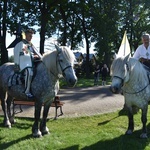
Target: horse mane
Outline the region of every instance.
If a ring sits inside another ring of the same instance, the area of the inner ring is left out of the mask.
[[[65,46],[61,46],[62,52],[64,56],[67,61],[71,62],[71,64],[73,64],[75,60],[75,56],[71,50]]]
[[[148,84],[147,71],[146,70],[141,63],[137,60],[133,58],[130,58],[129,62],[131,71],[132,73],[132,78],[137,81],[140,85],[143,85],[143,82],[144,84],[146,79]]]
[[[50,51],[43,54],[42,60],[45,65],[50,72],[50,70],[52,71],[53,69],[53,72],[56,72],[57,65],[56,60],[57,56],[59,53],[57,50],[55,51]],[[70,62],[73,67],[73,64],[75,60],[75,56],[72,51],[65,46],[61,46],[60,48],[62,49],[62,54],[65,60],[66,61]]]
[[[42,59],[43,62],[48,70],[49,72],[51,69],[55,69],[56,67],[56,58],[57,52],[55,51],[49,51],[45,53],[44,52]]]
[[[124,65],[124,58],[122,57],[117,57],[119,58],[115,59],[114,60],[112,63],[110,70],[110,73],[111,77],[114,73],[116,76],[119,72],[119,74],[122,73],[117,71],[119,70],[120,71],[124,68],[122,68]]]

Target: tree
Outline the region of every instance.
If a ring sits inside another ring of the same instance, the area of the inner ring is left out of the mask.
[[[77,48],[77,46],[84,38],[86,42],[86,56],[87,54],[86,61],[87,65],[85,66],[89,66],[89,50],[91,42],[90,40],[91,36],[91,19],[89,11],[90,10],[90,6],[88,2],[89,1],[82,1],[76,0],[78,1],[71,1],[67,3],[60,5],[60,13],[62,17],[60,17],[60,25],[58,30],[62,33],[61,34],[59,38],[59,40],[62,45],[66,45],[68,41],[71,41],[71,47],[72,49]],[[86,77],[90,76],[89,75],[89,67],[86,67]]]
[[[112,51],[117,52],[119,48],[122,38],[124,31],[127,30],[129,41],[131,45],[132,49],[135,49],[141,41],[141,36],[142,32],[149,32],[150,28],[150,19],[149,15],[150,11],[149,9],[150,3],[148,0],[141,0],[137,1],[131,0],[113,0],[115,1],[109,0],[69,0],[40,0],[36,1],[32,0],[26,0],[22,1],[14,0],[2,0],[2,3],[0,3],[0,16],[1,20],[0,24],[0,28],[2,32],[0,34],[1,42],[0,40],[1,59],[2,63],[7,62],[8,60],[8,55],[5,42],[6,40],[6,31],[8,31],[12,34],[16,34],[18,23],[20,23],[23,30],[29,27],[34,28],[35,25],[40,28],[35,30],[40,33],[40,52],[44,54],[44,46],[45,38],[49,38],[54,34],[59,33],[59,37],[58,40],[61,45],[66,45],[70,44],[72,50],[77,49],[79,44],[84,38],[86,42],[87,64],[88,67],[89,59],[89,49],[92,41],[95,43],[95,50],[97,53],[100,62],[104,62],[110,65],[111,61]],[[86,75],[88,78],[89,70],[87,66]]]
[[[93,35],[93,40],[95,43],[95,51],[97,51],[97,55],[99,56],[99,61],[110,65],[111,61],[112,51],[116,49],[117,42],[115,41],[119,41],[115,38],[117,37],[118,23],[118,8],[119,8],[117,0],[115,1],[107,0],[109,1],[99,0],[95,0],[95,4],[92,10],[93,14],[92,17],[93,26],[94,30]]]

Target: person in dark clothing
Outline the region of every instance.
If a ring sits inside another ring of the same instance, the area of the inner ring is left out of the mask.
[[[106,64],[105,63],[101,69],[102,79],[102,85],[104,85],[105,87],[106,83],[106,78],[108,74],[109,70]]]
[[[94,85],[98,85],[100,72],[100,67],[101,66],[97,65],[94,72]]]

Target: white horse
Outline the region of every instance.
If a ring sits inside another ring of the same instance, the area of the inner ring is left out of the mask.
[[[67,82],[70,86],[74,86],[76,84],[77,78],[76,76],[73,68],[75,57],[72,51],[64,47],[59,48],[57,45],[56,48],[57,50],[47,53],[42,57],[42,62],[39,63],[36,68],[35,75],[32,80],[31,89],[35,99],[34,123],[32,127],[32,133],[34,137],[39,137],[45,134],[49,134],[49,130],[46,125],[46,124],[48,113],[50,106],[58,92],[58,81],[61,76],[65,78]],[[23,93],[25,86],[24,84],[12,84],[11,87],[8,83],[8,79],[9,80],[11,75],[13,74],[14,76],[14,64],[12,63],[7,63],[0,66],[0,96],[2,108],[4,112],[4,125],[8,127],[11,127],[11,122],[10,115],[11,117],[10,111],[11,113],[10,108],[11,102],[13,98],[23,100],[27,100],[29,101],[24,93]],[[43,114],[43,116],[41,122],[40,121],[40,117],[42,105],[44,105]]]
[[[114,93],[120,93],[118,92],[122,89],[125,100],[125,105],[128,109],[128,120],[129,120],[128,124],[128,128],[126,132],[126,134],[132,134],[134,129],[133,109],[133,106],[135,106],[142,110],[142,115],[141,120],[143,124],[142,130],[142,134],[139,136],[142,138],[147,138],[147,131],[146,127],[147,119],[147,115],[148,103],[150,99],[150,83],[149,74],[147,70],[146,69],[146,65],[145,67],[137,60],[133,58],[130,58],[129,55],[127,55],[129,56],[116,58],[113,62],[111,67],[111,71],[110,75],[112,76],[111,91]]]

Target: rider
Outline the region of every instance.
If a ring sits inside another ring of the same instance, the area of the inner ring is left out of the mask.
[[[150,35],[148,34],[143,34],[142,37],[142,42],[143,44],[138,47],[135,52],[133,56],[133,58],[137,59],[138,60],[142,63],[149,67],[150,67]]]
[[[20,72],[24,70],[25,70],[25,93],[28,98],[33,98],[33,96],[30,91],[30,87],[32,79],[33,73],[33,62],[36,60],[40,60],[42,56],[41,55],[35,48],[31,42],[32,36],[34,33],[34,31],[30,29],[27,29],[25,32],[25,39],[24,39],[15,46],[14,50],[14,54],[15,72]]]

